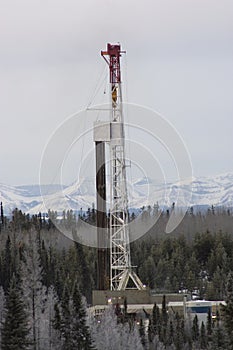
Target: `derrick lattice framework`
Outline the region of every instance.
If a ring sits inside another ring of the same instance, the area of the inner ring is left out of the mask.
[[[110,147],[110,197],[110,221],[109,225],[110,261],[110,290],[123,290],[127,288],[143,289],[144,287],[139,278],[133,270],[131,264],[129,238],[128,198],[127,194],[126,177],[125,151],[124,136],[124,123],[122,109],[121,71],[120,66],[120,58],[122,53],[120,45],[107,44],[107,51],[101,51],[101,54],[109,66],[111,95],[111,116],[109,126],[109,138],[108,142]]]

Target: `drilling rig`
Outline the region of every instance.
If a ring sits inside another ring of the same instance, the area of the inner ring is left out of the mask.
[[[107,51],[101,51],[101,54],[108,66],[109,70],[110,94],[110,114],[109,121],[100,121],[95,123],[94,128],[94,136],[96,160],[96,183],[97,205],[97,229],[98,251],[97,288],[99,290],[123,291],[129,289],[143,290],[144,286],[131,265],[129,234],[129,225],[128,202],[126,175],[125,144],[124,121],[122,103],[121,72],[120,61],[121,55],[126,51],[122,51],[120,44],[113,44],[107,43]],[[107,160],[109,165],[109,188],[106,187],[106,166]],[[109,203],[109,218],[107,221],[107,214],[106,199]],[[110,154],[108,159],[106,159],[106,153]],[[108,153],[106,151],[106,147],[109,147]]]
[[[128,210],[128,200],[126,176],[125,138],[121,82],[121,75],[120,58],[123,53],[120,44],[107,44],[107,51],[100,51],[109,68],[110,96],[110,115],[108,121],[99,121],[94,124],[94,136],[96,160],[96,187],[97,209],[97,233],[98,255],[97,286],[97,290],[92,290],[92,297],[93,311],[95,315],[101,314],[109,304],[114,304],[118,307],[123,305],[127,300],[128,308],[128,312],[134,314],[143,312],[152,314],[154,304],[160,305],[165,295],[155,293],[144,286],[135,272],[131,263],[130,248],[130,228]],[[182,294],[176,294],[167,294],[167,300],[183,302],[183,298]],[[109,176],[110,180],[107,185],[106,176]]]

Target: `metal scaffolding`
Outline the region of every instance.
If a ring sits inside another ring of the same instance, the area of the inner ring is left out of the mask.
[[[132,288],[140,290],[145,288],[142,283],[132,268],[130,255],[129,232],[128,202],[126,178],[125,150],[124,121],[123,119],[122,106],[121,75],[120,64],[120,58],[122,53],[120,45],[107,44],[107,51],[101,51],[101,55],[103,56],[109,67],[111,92],[111,119],[109,123],[98,123],[99,130],[102,126],[102,135],[94,141],[101,141],[109,144],[110,150],[110,191],[109,195],[110,199],[109,241],[110,247],[110,290],[124,290],[127,288]]]

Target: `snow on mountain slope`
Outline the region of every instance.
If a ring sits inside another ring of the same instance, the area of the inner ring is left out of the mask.
[[[195,178],[192,179],[192,187],[188,182],[160,184],[156,181],[145,178],[139,179],[128,184],[129,208],[139,208],[143,206],[152,205],[157,202],[161,206],[166,205],[170,206],[174,202],[176,202],[178,192],[181,191],[185,201],[191,198],[190,205],[209,205],[233,207],[233,173],[227,173],[216,176]],[[81,209],[86,210],[95,202],[95,185],[93,181],[89,179],[83,179],[82,183],[75,183],[69,186],[52,185],[42,186],[43,200],[40,194],[40,185],[11,186],[0,184],[0,201],[3,202],[5,214],[9,216],[14,208],[20,209],[24,212],[32,214],[40,212],[47,212],[47,208],[61,212],[64,210],[71,209],[77,211]]]
[[[16,208],[20,209],[24,212],[28,212],[31,208],[35,207],[41,200],[42,199],[38,196],[34,196],[32,192],[28,191],[26,187],[21,189],[17,187],[0,184],[0,201],[3,203],[4,207],[4,212],[7,216],[8,215],[12,212],[12,210]]]
[[[227,173],[212,177],[195,179],[192,184],[193,202],[196,204],[209,204],[231,206],[233,205],[233,173]]]

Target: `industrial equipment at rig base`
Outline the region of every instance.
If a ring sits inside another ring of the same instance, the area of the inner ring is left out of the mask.
[[[126,179],[125,145],[124,124],[122,105],[121,72],[120,63],[121,54],[126,51],[121,51],[121,46],[118,44],[109,44],[108,42],[106,51],[101,51],[101,55],[105,60],[109,67],[110,79],[110,93],[111,97],[110,118],[109,122],[104,121],[96,122],[94,126],[94,139],[96,152],[96,183],[97,205],[97,228],[98,250],[98,273],[97,278],[98,290],[105,290],[107,289],[119,291],[130,288],[140,290],[145,289],[139,278],[133,270],[131,263],[129,237],[128,201]],[[109,192],[106,188],[106,155],[105,148],[107,144],[109,147],[110,181]],[[110,208],[110,216],[107,224],[106,211],[106,199],[109,198]]]

